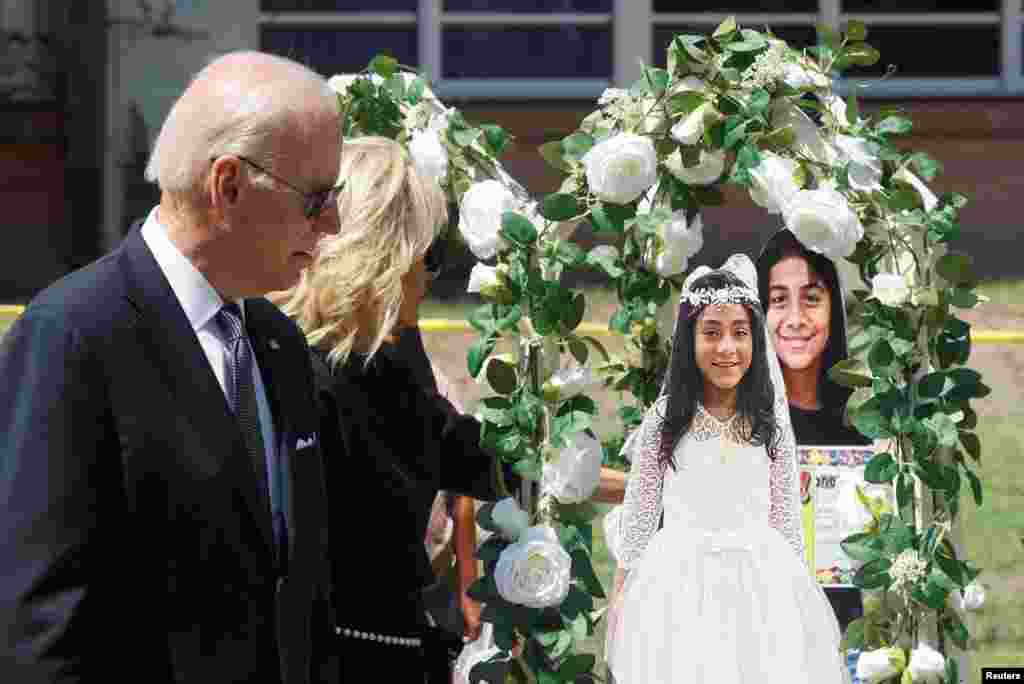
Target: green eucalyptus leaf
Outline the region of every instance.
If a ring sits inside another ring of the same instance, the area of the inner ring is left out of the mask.
[[[467,354],[467,363],[469,372],[472,377],[476,378],[480,371],[486,359],[494,349],[496,338],[492,333],[484,337],[482,337],[473,342]]]
[[[937,398],[941,396],[947,384],[947,377],[945,372],[941,371],[937,371],[925,375],[918,383],[918,395],[923,398]]]
[[[707,102],[706,96],[701,93],[694,91],[687,91],[671,96],[668,100],[667,107],[670,117],[685,117]]]
[[[828,372],[828,377],[836,383],[848,388],[868,387],[872,386],[873,376],[870,370],[862,360],[856,359],[845,359],[832,367]]]
[[[579,326],[583,319],[586,307],[585,297],[583,291],[576,291],[572,293],[569,305],[564,308],[562,314],[562,323],[567,331],[573,331]]]
[[[515,367],[495,357],[487,366],[486,374],[488,382],[493,390],[499,394],[508,395],[516,390],[518,382],[518,378]]]
[[[596,598],[602,599],[606,597],[602,584],[594,569],[590,555],[585,550],[577,549],[571,553],[572,563],[572,576],[580,580],[587,591]]]
[[[954,364],[965,364],[969,358],[971,345],[970,336],[970,325],[964,321],[951,317],[946,323],[943,329],[937,337],[935,343],[935,348],[941,367],[946,368]]]
[[[887,453],[880,453],[873,456],[871,460],[866,464],[864,475],[865,481],[873,483],[887,483],[892,481],[896,476],[899,470],[899,466],[891,454]]]
[[[668,85],[670,76],[667,70],[658,68],[644,67],[644,76],[648,81],[650,92],[656,96],[660,96],[664,92]]]
[[[532,459],[523,459],[516,462],[512,465],[512,469],[516,474],[525,479],[532,481],[539,482],[542,476],[542,468],[537,462]]]
[[[722,21],[712,34],[712,37],[719,40],[725,39],[729,37],[737,31],[737,24],[734,16],[729,16],[724,20]]]
[[[564,156],[569,159],[580,160],[595,144],[595,138],[589,134],[578,131],[563,139],[561,143]]]
[[[884,546],[883,540],[877,535],[872,535],[865,533],[858,533],[848,537],[841,542],[841,547],[847,556],[855,560],[867,562],[875,560],[882,557],[882,553]]]
[[[948,300],[951,305],[960,308],[969,309],[975,307],[980,300],[977,294],[969,288],[963,287],[957,287],[948,289]]]
[[[558,675],[562,682],[572,682],[582,675],[588,674],[593,670],[596,663],[596,655],[580,653],[568,657],[561,665],[558,670]]]
[[[891,561],[885,558],[880,558],[866,563],[858,569],[853,578],[853,584],[863,589],[871,589],[887,587],[890,585],[892,580],[888,572],[892,565]]]
[[[869,353],[868,359],[869,365],[874,375],[878,377],[886,376],[892,374],[891,367],[895,360],[895,353],[887,339],[882,338],[877,340],[872,347]]]
[[[575,217],[581,212],[575,196],[568,193],[553,193],[542,198],[540,205],[540,212],[543,217],[551,221],[564,221]]]
[[[936,263],[936,272],[942,277],[948,281],[957,284],[971,283],[976,280],[972,267],[973,261],[970,256],[964,254],[950,253],[942,256]]]
[[[460,147],[468,147],[482,135],[483,131],[479,128],[457,129],[453,128],[449,128],[449,139],[456,145]]]
[[[844,635],[843,644],[846,650],[853,649],[863,650],[866,646],[865,633],[865,618],[861,617],[853,620],[847,625]]]
[[[392,56],[385,54],[377,54],[370,62],[368,66],[368,70],[379,75],[386,80],[391,78],[396,72],[398,68],[398,61]]]
[[[860,21],[852,20],[847,23],[844,34],[849,41],[856,42],[863,41],[867,38],[868,30],[866,24]]]
[[[983,505],[983,487],[981,482],[975,473],[964,465],[963,467],[969,482],[975,503],[979,507]]]
[[[485,124],[481,126],[487,146],[491,152],[493,156],[498,157],[503,153],[507,143],[507,135],[505,131],[502,127],[495,124]]]
[[[958,433],[956,424],[950,416],[944,413],[937,413],[923,422],[937,435],[939,445],[949,447],[956,446],[958,442]]]
[[[478,547],[475,553],[475,557],[485,563],[485,566],[491,564],[496,563],[499,558],[501,553],[510,544],[498,534],[494,534]]]
[[[841,53],[843,60],[847,63],[859,66],[871,66],[877,63],[880,58],[880,53],[874,48],[866,43],[859,42],[848,45]]]
[[[537,232],[531,221],[517,212],[507,211],[502,214],[502,226],[500,232],[501,236],[510,242],[514,243],[521,246],[526,246],[532,244],[537,238]]]
[[[542,158],[551,166],[556,169],[567,173],[571,172],[572,167],[566,160],[564,154],[564,148],[561,141],[552,141],[540,145],[538,149]]]
[[[975,462],[980,462],[981,448],[980,440],[976,433],[959,430],[958,435],[961,449]]]
[[[950,639],[955,644],[962,650],[967,650],[970,635],[968,630],[958,617],[955,612],[949,611],[943,617],[943,631]],[[959,684],[959,680],[956,670],[956,658],[947,658],[947,680]],[[952,662],[952,670],[950,665]]]
[[[586,365],[589,355],[589,348],[582,340],[576,337],[571,337],[568,341],[569,350],[572,355],[580,366]]]
[[[876,128],[877,133],[881,135],[895,134],[900,135],[908,133],[911,131],[913,124],[910,119],[896,115],[883,118],[878,124]]]
[[[925,460],[914,463],[913,467],[914,471],[921,481],[930,488],[934,490],[945,490],[947,485],[943,473],[936,463]]]
[[[401,73],[396,73],[386,80],[385,87],[388,93],[397,101],[401,101],[405,99],[406,89],[406,83],[405,79]]]

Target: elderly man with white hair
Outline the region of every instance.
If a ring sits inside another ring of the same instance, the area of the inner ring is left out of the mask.
[[[313,652],[318,639],[329,639],[324,609],[325,506],[310,362],[302,333],[262,295],[295,284],[322,236],[338,231],[336,203],[341,136],[337,101],[320,75],[288,60],[252,51],[220,56],[199,73],[173,107],[157,139],[146,176],[161,186],[161,203],[107,257],[65,277],[37,296],[5,337],[0,353],[0,636],[0,682],[104,682],[126,677],[137,682],[307,682],[319,663]]]

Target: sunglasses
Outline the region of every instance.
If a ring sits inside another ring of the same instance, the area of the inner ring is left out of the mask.
[[[297,187],[288,181],[274,174],[265,168],[248,158],[240,155],[236,155],[238,159],[244,162],[263,174],[280,183],[289,189],[305,198],[303,210],[304,215],[307,220],[313,220],[319,217],[326,209],[334,204],[345,185],[344,181],[334,187],[308,192]]]

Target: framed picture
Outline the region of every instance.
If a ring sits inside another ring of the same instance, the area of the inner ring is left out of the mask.
[[[853,587],[852,579],[856,569],[856,562],[846,556],[840,545],[842,540],[852,534],[862,531],[870,516],[856,495],[858,486],[867,497],[892,497],[888,486],[869,483],[864,480],[865,465],[875,453],[874,446],[798,446],[802,506],[806,561],[819,583],[826,586]]]

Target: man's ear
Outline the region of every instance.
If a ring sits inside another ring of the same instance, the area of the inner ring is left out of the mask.
[[[213,209],[219,213],[223,214],[231,210],[238,202],[242,189],[242,176],[241,163],[233,157],[220,157],[213,161],[207,184],[207,190]]]

